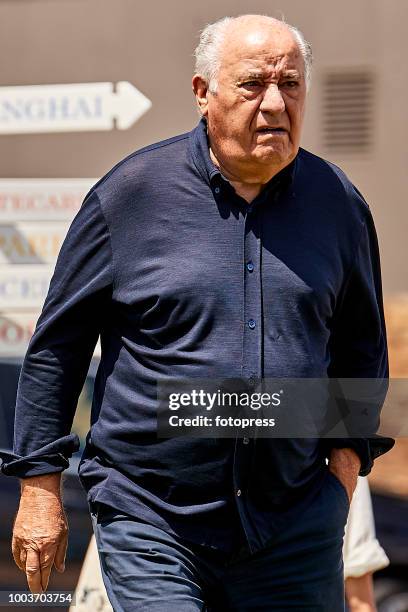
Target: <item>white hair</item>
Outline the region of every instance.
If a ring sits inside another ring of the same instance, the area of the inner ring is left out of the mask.
[[[220,65],[220,49],[226,34],[227,29],[231,23],[247,16],[241,15],[236,17],[224,17],[213,23],[206,26],[201,32],[199,43],[195,50],[194,54],[196,59],[195,66],[195,72],[203,77],[207,83],[211,93],[215,93],[217,89],[217,76]],[[277,21],[285,25],[292,34],[298,46],[304,61],[305,80],[307,89],[309,89],[311,78],[312,63],[313,59],[311,45],[306,40],[302,32],[295,27],[285,22],[283,19],[279,20],[266,15],[261,15],[276,22]]]

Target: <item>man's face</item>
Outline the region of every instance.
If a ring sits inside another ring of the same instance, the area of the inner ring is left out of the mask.
[[[264,24],[235,26],[231,33],[227,33],[222,47],[217,81],[218,85],[215,94],[207,92],[207,103],[202,110],[207,119],[211,147],[216,157],[234,160],[236,164],[249,171],[268,167],[283,168],[291,162],[298,152],[305,105],[306,89],[303,58],[293,36],[285,26]]]

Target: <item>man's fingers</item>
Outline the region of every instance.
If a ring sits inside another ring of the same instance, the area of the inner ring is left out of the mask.
[[[16,543],[15,539],[13,537],[12,544],[12,554],[15,562],[18,567],[21,571],[25,571],[25,561],[23,565],[21,557],[21,552],[19,547]]]
[[[28,585],[32,593],[42,593],[41,579],[40,560],[40,556],[39,552],[35,550],[30,548],[27,552],[26,566],[25,569]]]
[[[56,568],[59,572],[63,572],[65,569],[65,559],[67,547],[68,539],[68,531],[62,538],[59,544],[55,555],[54,564]]]
[[[20,559],[23,569],[24,573],[26,568],[27,550],[23,548],[22,548],[20,550]]]
[[[56,548],[55,547],[41,552],[40,555],[41,582],[43,591],[45,592],[48,586],[49,579],[56,552]]]
[[[64,563],[65,553],[67,546],[67,536],[68,526],[60,495],[59,484],[58,490],[45,475],[40,477],[31,477],[23,480],[19,509],[14,522],[12,545],[13,556],[19,568],[25,571],[30,592],[41,593],[46,591],[54,562],[57,568],[61,570]]]

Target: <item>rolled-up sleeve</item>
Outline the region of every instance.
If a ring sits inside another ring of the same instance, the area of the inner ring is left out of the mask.
[[[370,402],[370,422],[379,424],[380,413],[387,389],[389,376],[387,342],[383,306],[380,260],[377,236],[372,216],[367,206],[357,250],[351,268],[338,300],[334,317],[330,345],[331,362],[328,372],[330,377],[340,379],[378,379],[372,383],[372,390],[376,390],[377,402]],[[366,476],[371,470],[374,459],[392,448],[395,442],[392,438],[380,436],[374,432],[368,437],[355,437],[351,434],[349,438],[333,438],[328,440],[328,446],[332,448],[350,447],[356,451],[361,460],[360,476]]]
[[[2,472],[7,475],[25,477],[61,471],[68,467],[71,454],[79,449],[79,438],[71,429],[78,400],[89,366],[96,343],[107,318],[112,296],[112,255],[109,232],[96,191],[91,189],[69,229],[60,251],[47,296],[24,360],[18,384],[15,414],[13,453],[3,453]]]
[[[375,572],[388,566],[390,562],[385,552],[376,536],[375,525],[369,486],[368,482],[366,478],[358,477],[357,484],[352,499],[344,536],[343,547],[344,573],[344,578],[353,577],[358,577],[370,572]]]

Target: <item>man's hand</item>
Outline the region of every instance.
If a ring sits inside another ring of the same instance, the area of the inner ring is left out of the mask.
[[[61,499],[61,473],[26,478],[21,480],[21,496],[19,508],[14,523],[12,543],[12,553],[17,566],[26,573],[28,585],[32,593],[40,593],[46,591],[53,563],[58,571],[63,572],[65,568],[65,559],[68,537],[68,526]]]
[[[361,467],[361,462],[356,452],[350,448],[332,448],[329,463],[329,469],[340,481],[346,489],[350,504],[357,482],[358,474]]]

